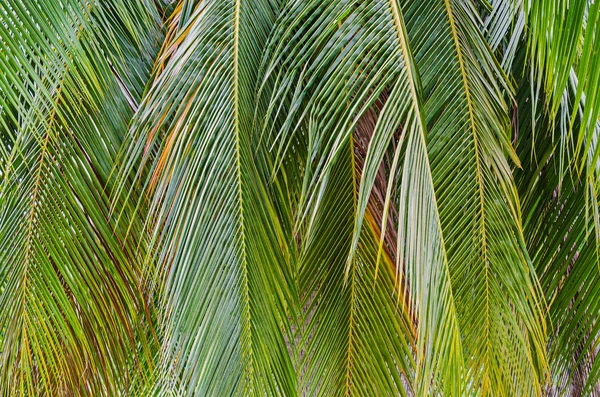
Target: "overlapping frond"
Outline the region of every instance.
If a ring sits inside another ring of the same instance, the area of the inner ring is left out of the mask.
[[[376,224],[370,212],[369,219],[358,245],[356,254],[346,270],[347,254],[351,248],[360,164],[360,156],[349,141],[343,153],[332,169],[330,180],[323,192],[320,205],[315,214],[309,231],[302,235],[301,249],[298,264],[298,288],[301,300],[302,312],[298,319],[297,331],[295,335],[296,363],[300,381],[299,386],[302,395],[330,396],[345,395],[357,396],[384,395],[406,395],[411,392],[414,374],[415,334],[406,306],[397,295],[395,266],[389,257],[385,256],[376,282],[375,277],[378,242]]]
[[[277,76],[275,94],[290,98],[291,107],[285,115],[279,138],[282,143],[279,153],[285,153],[288,139],[306,128],[309,158],[307,162],[302,199],[300,203],[300,220],[305,219],[309,237],[315,224],[315,219],[325,205],[329,185],[337,186],[340,182],[331,173],[358,120],[381,96],[388,86],[393,86],[380,116],[373,140],[379,140],[379,150],[368,149],[367,159],[386,149],[392,136],[403,122],[415,124],[420,122],[421,114],[414,112],[412,100],[416,100],[418,80],[414,66],[405,60],[410,52],[400,8],[396,2],[359,2],[341,3],[332,1],[318,4],[309,2],[291,2],[282,14],[279,26],[282,30],[274,33],[272,49],[274,61],[270,70],[283,70]],[[419,350],[416,374],[423,394],[427,392],[433,371],[444,367],[448,369],[446,374],[455,374],[457,384],[460,380],[461,357],[459,335],[453,308],[446,264],[441,260],[430,264],[428,279],[435,278],[435,296],[429,299],[420,294],[418,315],[428,318],[418,330]],[[359,234],[371,189],[373,175],[379,168],[380,159],[367,161],[356,209],[360,215],[351,246],[354,250],[359,243]],[[351,256],[346,273],[347,280],[352,286],[356,257],[354,252]],[[411,302],[417,301],[413,295],[422,293],[428,282],[424,281],[409,292]],[[418,280],[415,270],[423,263],[416,260],[411,263],[411,279]],[[427,239],[416,243],[420,252],[432,247]],[[339,255],[345,246],[341,245],[334,249],[320,249],[323,253],[331,251]],[[377,256],[371,259],[375,265],[372,275],[377,275]],[[443,328],[448,333],[447,337],[435,332]],[[405,272],[397,262],[397,276]],[[355,381],[356,392],[361,392],[361,383]],[[281,110],[271,112],[281,117]],[[387,219],[387,210],[381,218]],[[403,225],[404,238],[408,238]],[[395,185],[392,176],[391,189]],[[307,33],[305,26],[312,27]],[[381,226],[372,224],[368,228]]]
[[[445,6],[427,2],[415,3],[406,13],[417,65],[421,74],[429,134],[428,146],[434,183],[452,279],[464,340],[465,355],[470,377],[479,380],[470,387],[480,394],[511,395],[515,394],[540,395],[544,366],[544,326],[541,320],[541,301],[536,288],[536,280],[530,276],[530,263],[522,242],[519,205],[507,157],[517,160],[508,138],[509,130],[499,70],[475,24],[468,23],[478,19],[468,2],[446,1]],[[441,23],[421,24],[425,15],[438,19]]]
[[[522,396],[600,395],[600,285],[599,124],[600,104],[600,2],[593,0],[3,0],[0,11],[0,395],[259,396]]]
[[[322,200],[323,184],[331,182],[330,170],[357,120],[386,90],[390,93],[373,134],[362,179],[358,208],[357,233],[375,175],[395,133],[401,134],[391,171],[383,218],[385,222],[392,197],[398,207],[398,270],[411,286],[411,301],[418,305],[416,313],[423,325],[418,332],[423,376],[420,393],[427,393],[431,372],[455,378],[451,380],[440,378],[456,395],[464,392],[459,384],[466,376],[476,380],[464,383],[485,394],[495,390],[507,394],[520,390],[539,394],[544,360],[544,330],[540,318],[541,303],[522,242],[518,201],[507,156],[518,162],[508,137],[509,129],[501,71],[477,25],[478,13],[468,2],[454,1],[440,2],[417,2],[327,3],[291,2],[273,38],[272,52],[276,61],[270,71],[279,71],[275,93],[290,99],[291,104],[278,137],[283,143],[279,153],[285,153],[287,139],[309,124],[309,178],[304,190],[305,208],[317,208]],[[460,344],[457,317],[462,322],[468,375],[460,375]],[[271,111],[281,119],[279,108]]]
[[[519,91],[519,108],[523,110],[518,118],[519,142],[519,154],[523,161],[523,170],[518,172],[516,177],[523,199],[524,226],[527,245],[549,305],[548,316],[550,325],[548,351],[551,378],[547,389],[549,395],[578,395],[595,396],[599,394],[600,363],[597,358],[599,330],[597,319],[599,315],[600,273],[598,265],[598,241],[596,233],[596,220],[598,212],[597,188],[593,178],[581,178],[565,164],[566,159],[574,158],[576,149],[571,138],[560,124],[568,124],[576,88],[572,79],[567,88],[560,110],[561,118],[555,122],[543,112],[543,106],[536,107],[534,117],[537,121],[536,134],[532,134],[530,108],[527,103],[531,98],[530,82],[525,79]]]
[[[137,253],[126,244],[124,230],[118,229],[109,212],[110,201],[106,191],[113,162],[151,68],[151,58],[161,34],[159,24],[150,4],[129,5],[119,1],[108,4],[90,3],[72,0],[63,2],[9,1],[0,4],[0,38],[3,48],[0,58],[2,108],[14,110],[1,128],[4,139],[0,201],[0,339],[0,395],[117,395],[126,391],[139,358],[151,348],[146,338],[148,322],[144,315],[145,301],[138,282]]]

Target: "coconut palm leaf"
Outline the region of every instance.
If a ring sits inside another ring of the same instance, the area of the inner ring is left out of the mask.
[[[523,246],[520,226],[520,211],[510,168],[505,156],[517,159],[508,137],[508,121],[503,95],[502,74],[476,24],[478,12],[467,3],[449,1],[444,4],[380,2],[370,3],[292,3],[282,14],[282,31],[273,35],[274,64],[268,69],[276,78],[276,95],[286,94],[292,103],[279,133],[282,143],[279,153],[286,153],[287,138],[299,132],[301,123],[309,124],[309,146],[314,176],[304,189],[307,208],[318,207],[323,198],[323,182],[332,183],[329,170],[359,116],[375,102],[386,89],[390,95],[381,113],[370,144],[361,183],[358,205],[357,237],[374,178],[394,133],[400,128],[400,143],[391,170],[389,187],[393,185],[398,172],[398,257],[406,261],[406,277],[413,286],[410,290],[418,318],[428,325],[419,329],[420,352],[427,352],[420,358],[417,382],[421,395],[427,392],[431,372],[442,371],[453,379],[446,382],[445,390],[460,394],[460,343],[455,315],[463,322],[468,376],[475,378],[468,386],[484,394],[496,390],[541,393],[541,372],[544,366],[544,324],[539,322],[541,307],[535,280],[530,279],[530,262]],[[303,79],[301,93],[290,79]],[[392,197],[392,188],[385,203],[384,220]],[[458,183],[445,183],[452,174]],[[432,264],[428,274],[421,263]],[[424,292],[432,290],[440,293],[434,297]],[[281,117],[279,109],[272,108],[271,113]],[[520,280],[514,289],[514,276]]]
[[[599,308],[598,301],[600,274],[598,270],[598,242],[596,226],[598,211],[597,186],[592,178],[577,178],[571,168],[566,166],[564,157],[575,158],[575,143],[560,124],[569,124],[573,106],[579,108],[579,116],[584,115],[583,104],[575,104],[573,100],[577,91],[576,79],[570,79],[560,110],[561,121],[554,122],[549,115],[543,113],[544,105],[536,108],[537,132],[535,136],[531,133],[531,118],[527,111],[532,108],[525,106],[531,95],[530,82],[524,79],[518,95],[519,109],[524,109],[519,118],[519,155],[524,160],[523,169],[516,174],[517,183],[523,194],[524,225],[526,231],[526,241],[549,305],[548,317],[551,327],[549,338],[549,353],[551,381],[548,390],[549,395],[598,395],[599,367],[597,356],[599,328],[597,322]],[[590,170],[589,175],[598,171]]]
[[[599,136],[600,124],[599,1],[590,0],[4,0],[0,5],[0,390],[2,396],[462,396],[600,396],[600,275]]]
[[[386,2],[374,3],[339,3],[335,2],[315,3],[292,2],[282,14],[280,25],[289,31],[276,32],[273,42],[281,47],[273,49],[278,66],[271,66],[272,71],[277,67],[286,72],[276,77],[276,95],[287,89],[292,100],[292,110],[286,117],[288,121],[283,121],[282,136],[293,136],[293,128],[305,117],[309,117],[308,146],[309,158],[300,208],[309,208],[310,216],[301,215],[300,221],[306,219],[309,242],[313,227],[320,227],[318,217],[327,198],[328,185],[338,186],[339,182],[331,176],[328,170],[356,123],[356,119],[379,97],[386,86],[396,79],[400,80],[391,92],[388,102],[394,104],[398,97],[409,91],[409,83],[406,74],[409,67],[403,57],[403,51],[400,42],[406,39],[398,4]],[[339,241],[332,249],[324,249],[321,244],[316,255],[323,258],[321,262],[330,263],[329,252],[343,252],[343,242]],[[447,354],[439,361],[448,364],[448,368],[460,369],[460,362],[448,347]],[[290,91],[297,86],[287,82],[290,75],[303,77],[302,73],[306,74],[302,92]],[[353,254],[345,274],[352,284],[351,289],[357,288],[353,277],[356,259]],[[388,127],[384,133],[388,135],[396,130],[403,114],[398,114],[386,123],[396,125]],[[452,310],[438,311],[436,315],[451,325],[453,320]],[[419,381],[426,390],[431,374],[431,369],[423,377],[419,369]],[[300,113],[305,108],[294,104],[308,102],[303,105],[315,112],[307,116],[308,111],[297,116],[298,121],[294,121],[294,111]],[[363,385],[370,384],[364,378],[360,384],[356,378],[353,384],[358,393]],[[373,36],[379,27],[385,33],[379,40],[373,40]],[[457,329],[454,324],[456,338],[444,342],[448,345],[459,343]],[[426,330],[422,328],[419,340],[428,341]],[[304,32],[306,26],[315,26],[314,32],[309,35]],[[361,219],[366,209],[366,201],[363,197],[361,211]],[[284,144],[279,152],[284,154],[287,149],[286,139],[282,139]],[[315,322],[315,333],[320,331],[321,323]],[[443,274],[446,270],[441,263],[440,269],[433,270]],[[359,243],[358,233],[352,245],[356,247]],[[342,360],[342,365],[350,366],[351,362]],[[311,288],[304,293],[311,297]],[[320,178],[327,184],[318,184]],[[319,244],[324,243],[322,238],[318,238]],[[311,169],[311,164],[317,164],[315,169]],[[335,215],[323,215],[335,219]],[[326,214],[332,210],[322,209]],[[337,339],[331,337],[329,344]],[[322,346],[319,351],[327,353]],[[380,168],[376,162],[374,170]],[[304,61],[309,64],[303,69]],[[273,114],[281,112],[272,109]],[[312,288],[320,283],[315,281]],[[314,94],[308,95],[314,88]],[[394,106],[386,104],[388,109]],[[454,354],[461,354],[454,349]],[[336,197],[338,201],[344,198]]]
[[[500,73],[493,58],[485,53],[486,44],[467,21],[477,19],[469,7],[447,2],[449,17],[447,24],[430,24],[430,30],[424,29],[420,23],[413,39],[417,63],[421,72],[425,99],[425,111],[428,116],[429,136],[428,149],[446,246],[461,325],[465,338],[465,355],[471,375],[482,382],[474,386],[484,393],[540,395],[544,368],[544,324],[538,320],[530,322],[533,318],[540,319],[541,302],[535,280],[530,277],[531,267],[521,233],[519,204],[506,155],[516,160],[509,142],[505,103],[502,98],[502,86],[495,82]],[[446,51],[456,51],[457,59],[453,68],[439,55],[442,48]],[[427,37],[440,35],[446,46],[429,47]],[[414,14],[408,14],[418,22],[426,4],[413,7]],[[443,28],[453,34],[433,34]],[[452,107],[446,105],[443,98],[452,98]],[[461,22],[460,15],[471,16]],[[441,8],[429,7],[441,14]],[[454,183],[444,183],[451,176]]]
[[[298,286],[302,307],[295,339],[297,367],[302,395],[332,396],[337,395],[406,395],[411,392],[414,374],[414,330],[405,305],[400,302],[405,296],[396,296],[396,277],[394,263],[386,255],[376,283],[375,278],[378,249],[377,228],[371,213],[367,214],[370,223],[366,226],[358,245],[356,254],[346,270],[347,254],[351,246],[359,175],[361,158],[348,143],[343,155],[333,168],[318,209],[314,216],[310,231],[301,230],[302,241],[298,264]]]
[[[530,29],[529,46],[531,57],[535,72],[551,100],[548,104],[552,118],[557,116],[563,94],[568,87],[571,69],[574,68],[579,82],[574,98],[574,103],[579,103],[583,95],[587,98],[581,119],[577,140],[577,155],[582,149],[582,156],[578,156],[580,170],[586,169],[587,156],[592,156],[591,162],[596,163],[600,155],[598,149],[590,152],[582,148],[591,146],[595,131],[595,127],[600,115],[600,47],[598,27],[600,20],[600,3],[588,0],[568,1],[545,0],[543,1],[526,1],[525,5]],[[575,119],[577,108],[573,108],[571,120]],[[572,122],[568,127],[569,131],[573,126]]]
[[[3,137],[10,142],[3,147],[0,240],[0,300],[1,360],[0,393],[4,395],[43,395],[118,394],[126,390],[130,374],[122,368],[135,367],[138,346],[147,351],[151,345],[146,339],[145,300],[138,282],[137,254],[127,246],[123,233],[111,219],[106,189],[113,162],[149,73],[151,56],[161,35],[155,12],[141,3],[133,6],[120,2],[101,4],[73,1],[64,2],[8,1],[0,5],[0,40],[3,44],[0,86],[4,109],[12,109],[3,126]]]
[[[294,369],[284,340],[284,331],[294,298],[286,263],[285,250],[280,247],[280,228],[261,174],[266,155],[258,145],[258,135],[253,123],[261,48],[275,20],[277,6],[267,1],[259,0],[252,2],[233,1],[217,2],[179,2],[170,18],[167,38],[156,66],[157,73],[137,114],[133,129],[134,137],[126,149],[123,175],[134,173],[151,198],[148,222],[153,238],[153,254],[148,258],[158,269],[157,279],[164,283],[161,332],[163,336],[159,394],[170,392],[186,395],[223,395],[242,394],[295,395]]]

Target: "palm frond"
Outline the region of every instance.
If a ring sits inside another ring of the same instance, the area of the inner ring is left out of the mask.
[[[415,332],[402,296],[397,296],[395,265],[386,255],[376,283],[375,280],[378,240],[372,213],[368,212],[369,223],[365,228],[358,245],[356,254],[346,270],[347,256],[352,240],[360,165],[360,157],[354,149],[351,141],[347,143],[344,154],[332,169],[330,180],[322,194],[321,203],[312,220],[310,230],[301,230],[301,249],[298,261],[298,290],[300,294],[302,311],[297,327],[295,341],[297,369],[300,379],[299,387],[302,395],[334,396],[339,395],[407,395],[412,388],[414,373]]]
[[[600,115],[600,46],[599,32],[600,18],[600,3],[588,0],[566,1],[545,0],[541,1],[526,1],[527,21],[529,28],[529,48],[534,69],[539,81],[544,85],[545,91],[549,98],[548,105],[552,119],[557,116],[561,103],[563,94],[568,87],[571,69],[575,69],[579,82],[573,103],[578,103],[583,95],[587,97],[577,136],[577,148],[578,167],[581,171],[586,168],[588,155],[592,157],[591,162],[596,163],[600,155],[600,151],[594,150],[591,154],[586,150],[581,151],[582,156],[578,156],[583,147],[590,148],[595,132],[595,127]],[[573,128],[573,124],[562,127],[569,131]],[[575,119],[577,108],[574,108],[571,120]]]
[[[178,395],[238,395],[259,394],[291,396],[295,394],[295,372],[283,337],[294,296],[278,223],[263,176],[268,154],[262,149],[253,120],[259,68],[263,45],[276,17],[276,5],[264,0],[245,2],[238,1],[179,1],[170,18],[167,39],[155,67],[157,73],[144,99],[132,128],[133,138],[124,151],[121,183],[134,173],[150,200],[148,223],[152,236],[150,266],[158,268],[158,285],[162,285],[161,330],[163,337],[157,388],[159,394],[174,393]]]
[[[321,203],[324,182],[332,184],[330,170],[358,119],[388,89],[389,94],[371,141],[361,182],[357,228],[361,225],[360,214],[364,211],[375,174],[395,132],[400,128],[400,145],[389,177],[391,187],[398,171],[398,257],[406,262],[406,278],[415,287],[410,289],[412,302],[419,302],[417,312],[424,325],[419,331],[420,354],[425,354],[419,362],[424,364],[420,393],[427,393],[429,374],[441,371],[454,378],[445,385],[456,394],[461,393],[458,326],[452,319],[458,317],[463,324],[468,376],[475,380],[467,383],[484,394],[493,390],[541,392],[541,373],[544,368],[544,326],[541,322],[541,303],[535,281],[530,276],[530,263],[522,242],[519,203],[506,155],[519,162],[508,138],[507,107],[503,99],[507,87],[503,82],[503,74],[479,30],[477,11],[466,2],[448,1],[443,4],[428,2],[409,3],[383,2],[330,3],[292,2],[282,14],[281,30],[275,32],[270,50],[275,60],[267,70],[276,82],[275,95],[290,99],[290,109],[284,116],[278,139],[282,142],[278,153],[286,153],[289,139],[308,125],[310,162],[306,171],[314,175],[305,186],[302,207],[314,209]],[[391,189],[385,204],[383,221],[393,194]],[[272,108],[270,113],[282,119],[279,109]],[[453,174],[456,183],[445,183]],[[435,297],[424,292],[437,291]],[[425,272],[423,264],[431,265]]]
[[[599,0],[7,0],[0,2],[0,393],[4,396],[264,396],[600,396],[600,180],[600,42],[600,4]]]
[[[536,107],[537,133],[532,134],[531,117],[525,110],[532,109],[525,104],[531,98],[530,82],[524,79],[518,95],[519,107],[524,110],[519,116],[519,155],[524,160],[522,171],[517,172],[516,179],[523,196],[524,223],[527,245],[549,305],[548,316],[550,326],[548,351],[551,377],[547,392],[552,395],[599,395],[600,364],[597,358],[599,327],[596,320],[599,314],[600,274],[598,264],[597,218],[598,210],[597,188],[593,178],[580,178],[565,165],[566,158],[575,158],[576,145],[560,124],[569,124],[573,106],[580,108],[578,112],[583,113],[581,104],[575,105],[573,99],[577,90],[573,80],[569,83],[560,110],[561,120],[554,122],[550,116],[543,113],[544,105]]]
[[[328,183],[337,186],[338,182],[330,173],[341,151],[361,116],[381,95],[389,86],[393,85],[373,137],[385,151],[392,135],[406,117],[407,123],[417,123],[421,116],[412,110],[411,99],[417,100],[418,80],[414,66],[405,60],[410,51],[399,5],[395,2],[349,3],[328,2],[317,4],[309,2],[291,2],[283,12],[279,25],[288,30],[278,31],[272,36],[274,60],[269,68],[276,75],[275,94],[291,98],[291,107],[282,121],[280,155],[285,155],[289,141],[303,121],[308,124],[308,158],[300,210],[300,223],[305,218],[307,225],[307,234],[311,235],[317,216],[325,200]],[[434,370],[446,365],[449,373],[459,374],[461,365],[458,330],[453,314],[449,285],[447,278],[443,287],[433,289],[442,292],[429,300],[422,300],[419,315],[431,315],[418,332],[421,351],[426,351],[427,359],[419,354],[417,381],[426,392]],[[371,142],[364,171],[361,177],[361,192],[358,203],[359,218],[352,247],[359,245],[359,234],[375,172],[379,169],[380,158],[374,161],[368,159],[378,150],[373,150]],[[443,280],[448,273],[443,261],[432,264],[431,271]],[[435,330],[439,326],[455,336],[447,339],[436,339]],[[354,255],[351,255],[346,277],[354,273]],[[450,310],[440,311],[430,308],[439,303]],[[430,248],[429,241],[419,241],[419,248]],[[414,95],[401,99],[412,88]],[[306,26],[314,26],[314,31],[304,32]],[[280,110],[273,109],[270,114],[279,114]],[[432,367],[423,368],[425,361]],[[340,252],[340,247],[330,251]],[[384,210],[383,220],[388,216]],[[373,275],[377,274],[377,263]],[[426,349],[430,343],[435,346]]]
[[[445,7],[421,1],[406,12],[417,64],[421,73],[429,133],[428,150],[456,303],[464,336],[464,346],[469,376],[477,380],[471,387],[483,394],[492,393],[540,395],[543,380],[545,331],[541,320],[543,307],[536,285],[536,280],[530,276],[531,268],[521,232],[519,202],[506,156],[518,161],[510,144],[506,105],[503,100],[502,75],[485,42],[471,22],[478,19],[467,3],[447,1]],[[420,24],[426,14],[439,19],[440,23]],[[427,39],[436,36],[437,42]]]
[[[0,315],[1,342],[0,389],[2,395],[118,394],[126,390],[129,380],[122,368],[135,367],[138,346],[149,350],[151,343],[145,339],[147,323],[143,315],[145,302],[139,287],[135,252],[126,245],[124,235],[109,214],[110,201],[106,191],[113,162],[133,112],[132,105],[138,100],[152,63],[140,61],[144,53],[151,55],[161,32],[151,8],[119,2],[100,4],[75,1],[61,2],[8,1],[0,5],[0,40],[4,46],[0,67],[5,74],[0,81],[4,109],[15,109],[11,128],[2,133],[11,140],[3,158],[0,227],[0,303],[5,308]],[[128,67],[129,61],[138,63],[135,68]]]

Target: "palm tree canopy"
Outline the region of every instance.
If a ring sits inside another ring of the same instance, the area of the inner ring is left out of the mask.
[[[589,0],[3,0],[0,9],[0,396],[600,396],[600,215],[598,195],[600,187],[600,1]]]

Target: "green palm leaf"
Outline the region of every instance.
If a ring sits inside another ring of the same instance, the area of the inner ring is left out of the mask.
[[[556,117],[560,106],[563,94],[568,87],[571,69],[574,68],[579,81],[575,95],[574,103],[578,103],[583,96],[587,98],[581,119],[577,141],[577,156],[582,148],[591,146],[595,131],[595,127],[600,115],[600,46],[598,26],[600,19],[600,4],[596,1],[580,0],[571,2],[565,1],[546,0],[544,1],[526,1],[525,4],[531,33],[529,37],[529,48],[534,69],[548,96],[553,99],[547,104],[553,120]],[[588,155],[592,157],[591,162],[596,163],[600,155],[598,150],[589,151],[583,150],[578,165],[581,170],[585,169]],[[574,123],[561,127],[570,131]],[[573,108],[572,120],[575,119],[577,108]]]
[[[141,60],[143,52],[157,52],[153,44],[161,36],[152,8],[130,7],[118,2],[102,5],[71,1],[66,4],[11,1],[0,6],[1,17],[0,40],[5,46],[2,58],[2,109],[16,109],[8,118],[12,126],[2,132],[9,141],[3,152],[0,248],[0,304],[5,308],[0,315],[2,364],[0,391],[2,395],[117,394],[126,388],[135,367],[138,346],[147,351],[151,345],[146,339],[145,300],[138,283],[137,254],[126,245],[123,232],[109,214],[110,200],[106,193],[113,163],[133,112],[132,107],[140,95],[151,65]],[[137,67],[124,67],[131,61]],[[129,366],[133,371],[122,371]]]
[[[369,149],[359,197],[358,232],[374,178],[391,138],[401,124],[403,129],[396,157],[404,155],[405,160],[394,160],[389,185],[403,162],[398,196],[399,257],[407,260],[406,276],[413,284],[411,299],[421,305],[417,312],[427,326],[419,331],[421,346],[433,346],[420,361],[425,364],[421,386],[425,392],[431,372],[446,368],[445,375],[457,377],[447,383],[447,389],[460,394],[460,362],[449,365],[460,350],[458,338],[447,337],[460,332],[450,309],[455,304],[464,327],[468,375],[478,379],[476,388],[485,393],[495,390],[536,390],[541,393],[540,379],[544,358],[544,329],[539,321],[541,308],[535,281],[529,277],[530,265],[520,232],[518,200],[505,154],[516,160],[516,155],[507,138],[508,124],[501,84],[502,74],[473,20],[477,19],[476,11],[466,3],[449,1],[439,6],[425,2],[404,5],[393,2],[342,4],[293,3],[283,15],[291,20],[280,23],[288,29],[275,37],[274,56],[282,72],[275,78],[280,86],[275,93],[288,92],[292,103],[280,134],[284,143],[308,117],[309,131],[309,153],[316,153],[314,176],[305,191],[307,206],[318,205],[322,200],[320,184],[331,179],[329,170],[357,117],[376,100],[386,87],[390,87],[389,97],[380,115]],[[303,78],[303,91],[298,95],[288,77]],[[427,276],[423,275],[422,262],[435,263]],[[428,288],[442,292],[434,298],[423,294]],[[384,221],[392,195],[388,193],[384,213]],[[456,183],[443,183],[450,175],[455,175]],[[422,231],[412,229],[416,225],[429,225]],[[315,26],[314,31],[305,32],[305,26]],[[421,100],[421,80],[426,97]],[[422,252],[429,252],[434,257],[422,257]],[[514,289],[513,278],[520,279]],[[401,14],[404,6],[407,23]]]
[[[330,182],[324,190],[320,205],[313,217],[310,230],[301,230],[301,250],[298,262],[298,285],[302,306],[296,339],[297,371],[300,375],[300,389],[303,395],[333,396],[338,395],[406,395],[412,388],[414,369],[414,332],[406,307],[400,300],[406,297],[395,295],[396,279],[394,263],[386,256],[376,284],[375,277],[378,243],[374,220],[369,212],[370,225],[366,226],[358,245],[355,257],[346,270],[347,254],[351,246],[357,190],[360,157],[347,145],[344,154],[332,169]]]
[[[519,151],[524,161],[523,170],[517,173],[517,182],[523,192],[523,206],[525,218],[526,241],[549,305],[548,317],[552,327],[549,337],[549,358],[552,378],[549,389],[558,395],[596,395],[600,375],[597,355],[599,327],[596,321],[600,307],[598,303],[599,286],[597,222],[598,212],[597,188],[593,178],[578,179],[569,174],[573,171],[563,165],[565,160],[562,156],[573,158],[576,149],[567,134],[563,135],[559,123],[553,123],[547,115],[537,114],[538,131],[534,140],[529,125],[531,119],[526,112],[519,117],[519,130],[524,132],[519,138]],[[572,99],[577,89],[571,79],[560,110],[564,123],[568,123],[573,105]],[[530,94],[529,82],[525,81],[519,92],[519,103],[525,103]],[[584,114],[579,103],[579,115]],[[589,170],[590,175],[598,170]],[[600,124],[596,130],[600,131]]]
[[[274,22],[277,8],[266,0],[251,3],[237,1],[215,2],[181,2],[170,17],[167,39],[156,67],[158,72],[138,112],[134,126],[135,137],[129,145],[123,173],[136,172],[145,189],[151,196],[149,223],[156,251],[149,259],[157,262],[160,280],[164,280],[163,305],[161,311],[163,339],[159,390],[185,394],[222,395],[259,393],[293,395],[295,388],[293,367],[285,344],[283,331],[294,298],[286,271],[284,250],[280,246],[277,219],[260,172],[265,154],[257,144],[258,135],[253,123],[261,46]]]
[[[516,161],[516,157],[508,139],[508,121],[499,78],[501,73],[487,50],[486,43],[469,22],[477,17],[474,10],[461,2],[446,2],[446,17],[442,6],[419,4],[405,14],[413,17],[417,28],[414,36],[416,60],[422,77],[426,114],[430,115],[428,148],[453,286],[465,339],[465,355],[471,375],[480,380],[480,390],[484,395],[493,391],[507,395],[515,394],[540,395],[544,365],[544,325],[540,320],[542,307],[535,280],[530,277],[531,265],[523,246],[518,199],[505,153]],[[428,8],[431,15],[447,21],[429,25],[429,30],[416,23]],[[426,39],[431,36],[440,38],[435,48]],[[456,56],[453,67],[447,60],[453,52]],[[445,183],[451,176],[454,183]],[[444,100],[452,100],[449,107]]]
[[[7,0],[0,3],[0,386],[1,396],[546,396],[600,396],[600,265],[599,152],[600,112],[599,1],[591,0]]]

